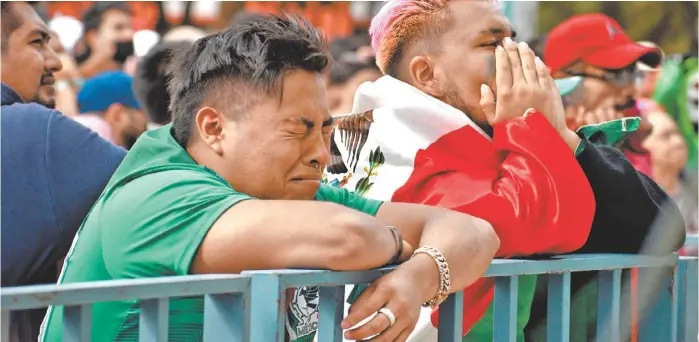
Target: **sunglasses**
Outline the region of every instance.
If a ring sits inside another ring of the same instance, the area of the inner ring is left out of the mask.
[[[635,68],[625,68],[627,69],[615,70],[605,70],[603,74],[600,75],[581,72],[565,71],[564,72],[572,76],[576,76],[599,79],[608,83],[616,87],[625,87],[629,85],[634,84],[639,78],[643,76],[641,72]]]

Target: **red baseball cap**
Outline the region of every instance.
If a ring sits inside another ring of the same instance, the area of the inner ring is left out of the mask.
[[[573,16],[560,24],[550,31],[545,44],[544,59],[547,66],[554,72],[559,70],[579,60],[601,68],[614,70],[623,68],[639,61],[651,67],[656,67],[661,63],[662,53],[660,49],[641,45],[631,40],[615,20],[602,14],[595,13]]]

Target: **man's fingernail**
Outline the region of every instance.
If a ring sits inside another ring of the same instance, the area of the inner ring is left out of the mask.
[[[503,41],[506,44],[513,44],[513,42],[511,38],[509,37],[505,37]]]
[[[342,329],[348,329],[349,327],[349,326],[348,322],[344,321],[342,321],[341,325]]]
[[[520,42],[519,45],[519,47],[524,49],[528,48],[528,44],[525,42]]]
[[[481,94],[481,95],[485,96],[486,95],[488,90],[488,86],[484,84],[482,84],[480,88]]]
[[[535,62],[536,66],[540,67],[544,66],[544,65],[540,58],[538,56],[535,58]]]

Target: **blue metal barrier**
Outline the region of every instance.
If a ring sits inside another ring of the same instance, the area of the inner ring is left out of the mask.
[[[320,286],[318,341],[342,341],[340,323],[343,313],[344,285],[372,282],[392,269],[385,268],[376,270],[351,272],[336,272],[321,270],[278,270],[245,272],[241,275],[211,275],[114,281],[59,285],[45,285],[2,289],[2,341],[7,340],[9,333],[9,311],[60,305],[66,306],[63,328],[65,341],[89,341],[91,317],[90,311],[91,303],[108,301],[140,299],[144,301],[140,322],[140,341],[167,341],[168,297],[205,295],[204,341],[232,340],[237,341],[285,341],[285,289],[306,286]],[[628,255],[574,255],[540,261],[522,260],[494,260],[485,277],[495,277],[494,341],[501,342],[516,341],[517,287],[518,276],[532,274],[549,274],[547,337],[549,341],[563,342],[569,340],[570,313],[570,272],[600,270],[597,331],[599,341],[618,341],[620,337],[620,308],[623,295],[621,289],[621,269],[639,268],[645,271],[666,270],[652,281],[641,280],[639,287],[650,291],[645,296],[657,296],[659,300],[650,300],[640,308],[649,314],[642,318],[640,341],[697,342],[699,314],[697,310],[698,276],[697,258],[671,256],[659,257]],[[440,307],[438,342],[461,341],[461,331],[463,295],[459,292],[451,295]],[[654,282],[660,290],[651,288]]]
[[[249,324],[249,305],[246,305],[250,291],[250,278],[237,275],[196,275],[198,276],[167,277],[127,280],[104,281],[58,285],[42,285],[6,288],[1,290],[2,326],[1,341],[10,341],[10,311],[64,305],[63,334],[63,341],[74,341],[87,342],[91,340],[92,303],[142,299],[139,332],[139,341],[167,341],[168,313],[169,298],[181,296],[205,296],[204,316],[206,321],[204,328],[204,337],[206,341],[220,341],[220,336],[226,336],[226,341],[249,341],[246,328]]]

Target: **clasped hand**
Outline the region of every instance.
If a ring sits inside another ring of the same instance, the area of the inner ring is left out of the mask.
[[[342,321],[342,329],[349,329],[371,316],[382,308],[388,309],[395,316],[395,323],[391,325],[390,318],[382,313],[378,313],[370,320],[364,324],[347,331],[344,337],[350,340],[365,340],[373,336],[369,341],[376,342],[401,342],[406,341],[416,325],[423,304],[436,295],[438,291],[440,275],[435,263],[429,256],[419,253],[416,257],[405,263],[392,272],[382,277],[365,289],[349,310],[348,316]]]
[[[525,42],[517,44],[509,38],[505,38],[503,45],[505,47],[497,46],[495,52],[495,65],[496,71],[495,82],[496,88],[492,89],[487,85],[482,85],[480,105],[488,121],[491,125],[523,115],[528,109],[533,108],[542,113],[559,133],[567,129],[561,96],[547,68],[528,46]]]

